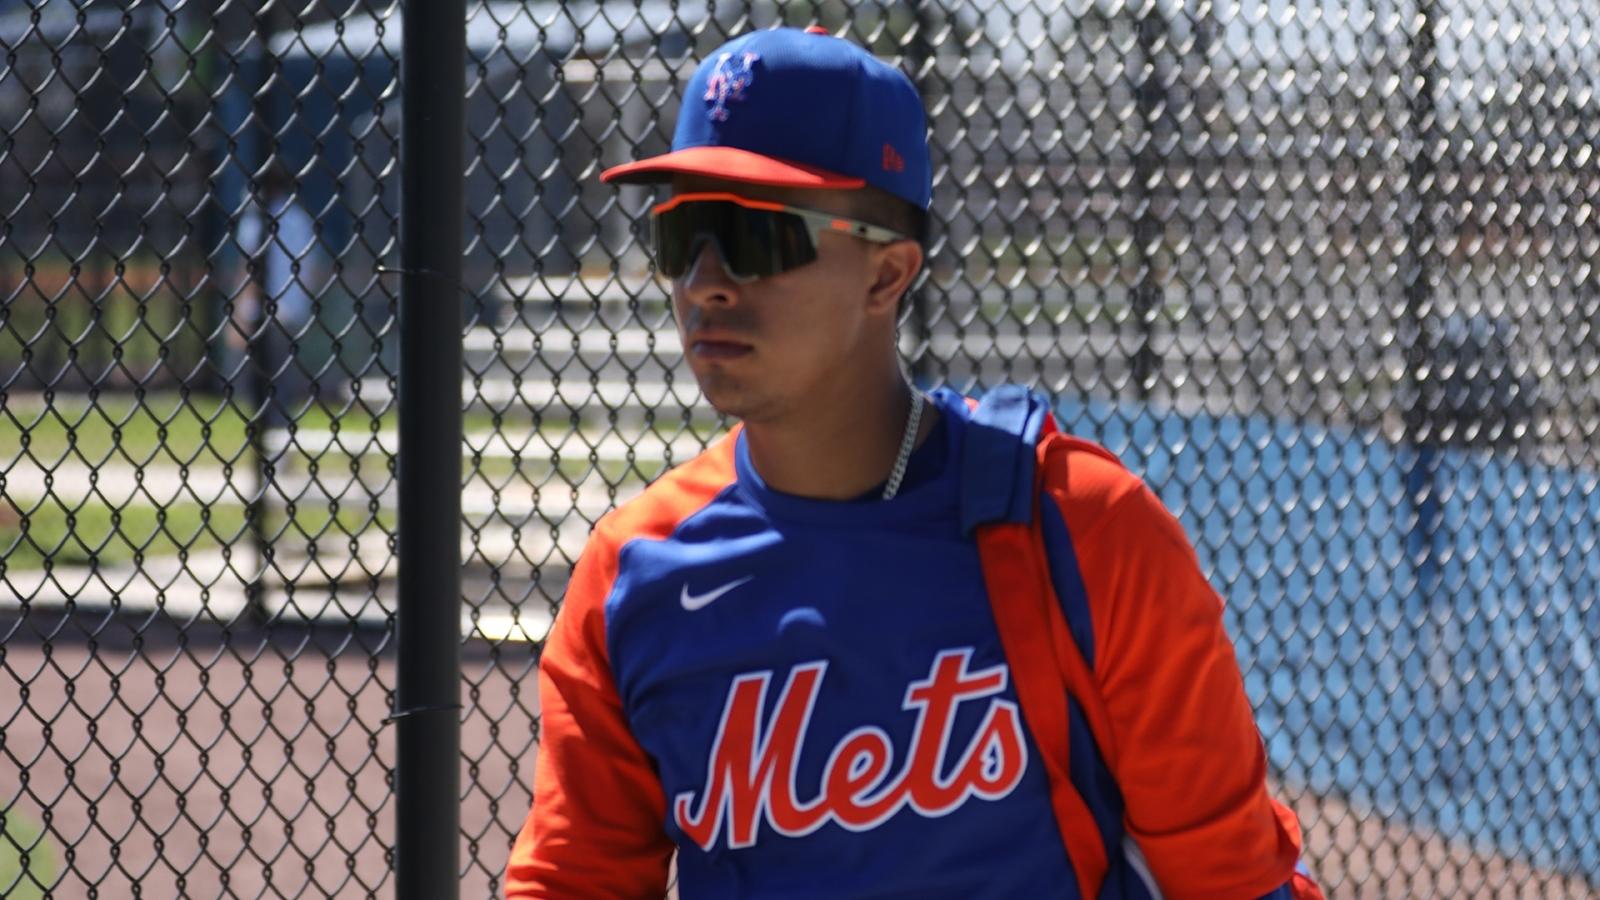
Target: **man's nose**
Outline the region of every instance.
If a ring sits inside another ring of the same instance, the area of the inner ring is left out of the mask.
[[[694,251],[693,261],[685,275],[675,282],[687,300],[698,305],[731,305],[737,301],[740,284],[728,271],[720,250],[714,240],[702,239]]]

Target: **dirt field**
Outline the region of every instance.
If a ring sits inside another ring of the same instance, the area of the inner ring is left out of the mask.
[[[196,640],[185,649],[169,639],[151,640],[137,653],[126,639],[95,652],[85,640],[64,639],[50,647],[14,635],[0,649],[0,809],[10,805],[54,834],[58,881],[52,898],[351,898],[394,895],[387,861],[395,840],[389,777],[394,761],[394,729],[384,724],[395,679],[392,652],[372,660],[369,648],[382,638],[371,632],[339,648],[344,636],[303,633],[266,645],[257,637],[225,650],[214,640]],[[476,706],[463,724],[463,744],[471,761],[463,764],[463,898],[492,896],[513,834],[526,814],[530,796],[522,783],[531,775],[533,694],[512,695],[515,683],[530,684],[531,656],[526,645],[515,645],[498,664],[483,653],[464,659],[463,703]]]
[[[230,651],[213,634],[181,646],[169,635],[135,648],[127,627],[113,624],[96,647],[69,626],[50,648],[19,630],[0,644],[0,806],[47,825],[54,838],[59,880],[49,898],[352,898],[393,896],[388,863],[394,831],[388,776],[394,757],[393,729],[383,724],[394,679],[393,655],[370,656],[381,636],[302,632],[267,643],[257,636],[236,639]],[[1302,797],[1296,804],[1309,832],[1309,857],[1331,898],[1463,897],[1576,898],[1597,896],[1588,887],[1505,859],[1482,859],[1435,836],[1364,820],[1336,800]],[[534,709],[529,649],[513,644],[496,660],[483,651],[465,659],[467,717],[463,724],[463,898],[493,897],[509,843],[527,810]]]

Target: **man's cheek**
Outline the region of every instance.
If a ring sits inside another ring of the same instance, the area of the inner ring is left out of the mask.
[[[701,314],[700,308],[688,303],[682,299],[679,291],[674,289],[674,302],[670,305],[681,335],[686,336],[699,326]]]

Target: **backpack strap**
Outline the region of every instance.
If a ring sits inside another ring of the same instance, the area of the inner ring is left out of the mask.
[[[1067,614],[1058,604],[1052,560],[1046,560],[1040,535],[1038,467],[1040,440],[1057,432],[1047,399],[1012,385],[987,394],[972,413],[963,445],[962,517],[964,527],[976,534],[992,609],[1024,717],[1043,758],[1058,826],[1082,898],[1099,898],[1121,854],[1121,800],[1094,740],[1078,698],[1092,696],[1099,707],[1084,654],[1074,645],[1078,627],[1092,639],[1087,603],[1074,563],[1067,557],[1079,607]]]
[[[985,395],[970,415],[962,449],[961,514],[964,533],[971,535],[982,525],[1004,522],[1027,524],[1032,521],[1038,441],[1041,433],[1056,431],[1048,400],[1017,385],[1003,385]]]
[[[1035,487],[1038,503],[1032,550],[1044,558],[1038,566],[1049,578],[1038,589],[1051,595],[1052,628],[1067,638],[1058,640],[1059,675],[1067,689],[1071,779],[1090,811],[1109,862],[1097,897],[1142,900],[1162,897],[1138,847],[1128,839],[1124,821],[1125,801],[1104,756],[1105,743],[1095,736],[1109,735],[1108,715],[1093,672],[1096,656],[1092,616],[1077,554],[1059,505],[1046,493],[1046,468],[1042,467]],[[1078,442],[1065,435],[1048,435],[1039,445],[1039,460],[1046,461],[1055,453],[1066,451]]]

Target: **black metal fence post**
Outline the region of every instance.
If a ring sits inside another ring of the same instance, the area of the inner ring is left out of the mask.
[[[1417,593],[1424,605],[1431,606],[1437,590],[1438,490],[1437,458],[1440,427],[1438,356],[1432,336],[1434,263],[1437,252],[1438,162],[1442,141],[1435,96],[1437,57],[1433,3],[1424,0],[1418,6],[1415,32],[1409,35],[1406,96],[1413,152],[1407,164],[1407,199],[1410,204],[1403,278],[1405,297],[1406,358],[1410,397],[1405,412],[1406,436],[1415,453],[1406,481],[1415,520],[1408,542],[1417,573]]]
[[[273,303],[267,292],[257,254],[253,253],[247,268],[249,289],[255,296],[255,312],[238,325],[248,330],[244,338],[245,354],[242,383],[248,395],[248,420],[245,426],[246,441],[249,446],[253,475],[244,509],[245,523],[252,553],[245,585],[246,608],[253,623],[264,626],[270,622],[271,615],[266,596],[268,573],[272,565],[273,548],[267,516],[276,463],[273,457],[267,431],[272,424],[271,410],[275,404],[273,374],[266,369],[274,357],[268,352],[266,331],[272,324],[269,310]]]
[[[399,404],[398,633],[396,815],[396,896],[405,900],[444,900],[458,896],[460,723],[460,566],[462,409],[460,393],[463,347],[458,288],[462,259],[465,12],[463,0],[410,0],[403,10],[401,162],[401,261]]]
[[[1131,286],[1130,312],[1139,325],[1139,336],[1131,359],[1131,372],[1136,397],[1148,400],[1159,376],[1162,362],[1154,347],[1156,320],[1162,315],[1165,302],[1164,274],[1156,269],[1162,264],[1166,209],[1161,208],[1165,164],[1163,143],[1176,131],[1169,127],[1172,98],[1162,66],[1163,57],[1171,54],[1172,30],[1166,15],[1152,3],[1135,21],[1139,50],[1137,61],[1143,68],[1132,75],[1134,94],[1142,135],[1133,156],[1133,195],[1139,200],[1134,222],[1134,258],[1138,265],[1137,282]]]
[[[926,35],[930,26],[924,3],[913,0],[909,5],[914,21],[914,34],[906,53],[909,74],[926,102],[933,99],[932,90],[938,74],[932,63],[934,51]],[[908,316],[905,323],[914,337],[914,346],[920,348],[928,342],[931,334],[931,315],[928,296],[931,265],[925,265],[924,274],[910,291]],[[932,355],[919,350],[909,362],[914,385],[925,386],[932,382],[934,373]],[[936,242],[930,224],[924,236],[925,250],[932,251]],[[930,216],[937,214],[937,209],[930,211]]]

